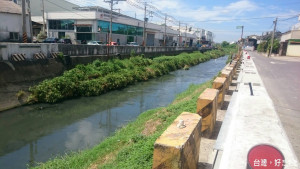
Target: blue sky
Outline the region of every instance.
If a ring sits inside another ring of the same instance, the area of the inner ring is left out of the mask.
[[[241,35],[241,29],[236,29],[236,26],[243,25],[244,27],[244,37],[252,34],[260,35],[264,32],[273,30],[273,22],[277,16],[279,17],[277,31],[286,32],[294,25],[299,22],[296,16],[300,14],[300,0],[222,0],[146,0],[146,2],[154,6],[163,13],[166,13],[180,21],[196,28],[200,28],[211,31],[215,34],[214,41],[218,42],[227,41],[229,42],[238,40]],[[120,8],[122,13],[142,20],[144,16],[143,11],[127,3],[130,2],[142,5],[143,0],[126,0],[129,2],[119,2],[115,7]],[[67,0],[82,6],[99,6],[107,8],[109,7],[107,3],[103,2],[103,0]],[[164,23],[163,19],[154,16],[149,18],[151,22],[160,23]],[[168,25],[174,25],[171,21]]]

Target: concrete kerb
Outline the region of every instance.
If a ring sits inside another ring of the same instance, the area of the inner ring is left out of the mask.
[[[164,168],[181,169],[185,168],[196,169],[197,167],[200,149],[201,132],[201,128],[202,124],[201,125],[202,118],[198,114],[192,113],[184,112],[178,116],[170,126],[164,132],[156,141],[154,145],[153,162],[152,169]]]

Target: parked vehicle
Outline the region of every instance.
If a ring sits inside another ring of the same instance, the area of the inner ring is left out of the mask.
[[[126,45],[131,46],[138,46],[140,45],[136,42],[130,42]]]
[[[90,45],[104,45],[103,42],[99,41],[91,41],[86,44]]]
[[[117,46],[119,44],[116,42],[109,42],[111,43],[106,45],[108,46]]]
[[[42,42],[45,43],[57,43],[59,39],[58,38],[50,37],[52,38],[47,38]]]
[[[72,43],[70,39],[59,39],[57,43],[69,44],[73,44]]]

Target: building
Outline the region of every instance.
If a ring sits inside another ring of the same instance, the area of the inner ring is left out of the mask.
[[[0,42],[22,42],[23,32],[22,25],[23,27],[22,11],[21,7],[13,2],[14,1],[4,0],[0,0]],[[29,40],[31,38],[29,20],[28,14],[26,14],[26,24],[27,36]]]
[[[293,26],[291,30],[287,32],[282,34],[280,41],[280,45],[279,54],[283,56],[287,55],[288,56],[296,56],[300,57],[300,23],[297,23],[297,24]],[[300,21],[300,15],[298,20]]]
[[[97,6],[95,7],[81,7],[73,8],[77,11],[51,12],[46,13],[47,27],[47,33],[48,37],[68,37],[79,43],[83,41],[101,41],[106,44],[109,40],[110,20],[110,10]],[[124,45],[134,41],[141,45],[143,44],[144,21],[139,20],[119,13],[113,12],[112,19],[112,41],[116,42],[121,45]],[[186,43],[191,46],[196,44],[196,36],[190,33],[182,34],[180,37],[178,31],[164,25],[160,25],[147,22],[145,31],[146,37],[145,42],[147,46],[168,46],[176,46],[179,42]]]

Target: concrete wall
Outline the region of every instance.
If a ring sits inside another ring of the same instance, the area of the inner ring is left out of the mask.
[[[22,15],[16,14],[4,13],[0,13],[0,22],[1,20],[0,27],[0,42],[9,42],[13,40],[10,40],[10,32],[18,32],[19,34],[19,40],[17,41],[21,42],[22,40],[23,35],[22,26]],[[27,15],[27,22],[26,26],[27,34],[28,37],[31,37],[29,29],[29,19]]]
[[[45,60],[30,61],[14,62],[12,63],[4,61],[0,61],[0,87],[9,83],[14,83],[29,82],[38,80],[42,80],[49,77],[54,77],[59,75],[62,74],[65,69],[64,65],[60,62],[57,61],[53,59],[49,59]]]
[[[286,40],[293,39],[300,39],[300,30],[293,30],[290,32],[282,35],[281,38],[280,42],[285,42]]]
[[[73,56],[99,55],[108,55],[106,54],[115,55],[117,54],[122,55],[130,55],[131,51],[134,50],[136,54],[161,54],[176,53],[186,51],[192,51],[194,48],[174,47],[151,47],[129,46],[113,46],[107,47],[109,46],[87,45],[78,45],[56,44],[43,44],[45,43],[40,44],[26,43],[28,44],[20,43],[0,43],[0,60],[10,60],[11,54],[17,54],[24,53],[27,59],[32,59],[34,54],[41,52],[45,55],[49,57],[50,53],[57,52],[63,52],[63,54]]]
[[[47,56],[50,56],[50,53],[54,52],[58,52],[58,44],[42,44],[24,43],[0,43],[0,60],[10,60],[11,55],[14,54],[20,54],[22,53],[26,55],[26,59],[32,59],[34,54],[37,53],[41,52]]]
[[[295,56],[300,57],[300,44],[295,45],[293,44],[289,44],[287,48],[287,50],[286,55],[289,56]]]

